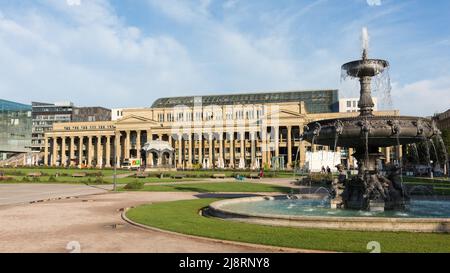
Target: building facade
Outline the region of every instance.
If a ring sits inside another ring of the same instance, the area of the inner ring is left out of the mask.
[[[59,123],[78,122],[105,121],[111,120],[111,110],[101,107],[75,107],[72,102],[43,103],[41,102],[32,102],[32,117],[33,121],[32,132],[32,150],[38,152],[44,151],[44,134],[53,129],[53,124]]]
[[[44,147],[44,134],[47,132],[52,130],[54,123],[63,122],[71,122],[72,114],[74,106],[72,102],[43,103],[41,102],[32,102],[32,117],[33,121],[32,132],[32,147],[33,151],[40,152]]]
[[[106,121],[110,121],[111,119],[111,110],[103,107],[74,107],[71,121],[74,122],[85,122]]]
[[[124,109],[122,118],[115,121],[95,122],[57,123],[53,125],[53,130],[45,134],[45,164],[53,166],[68,166],[109,168],[115,164],[119,167],[129,160],[139,158],[147,168],[247,168],[255,169],[263,167],[271,167],[291,169],[296,161],[302,167],[305,163],[307,151],[314,151],[329,148],[318,146],[311,147],[307,142],[301,140],[304,125],[315,120],[353,116],[359,113],[338,113],[337,108],[337,90],[325,90],[323,91],[285,92],[193,97],[163,98],[156,101],[149,109]],[[398,112],[377,113],[398,115]]]
[[[31,139],[32,117],[31,113],[32,109],[30,105],[23,104],[4,100],[0,100],[0,160],[4,160],[12,154],[21,153],[30,151],[31,145]]]
[[[443,130],[450,129],[450,109],[442,113],[435,116],[435,120],[437,121],[437,125],[440,130]]]
[[[344,113],[355,112],[359,112],[358,106],[359,98],[343,98],[339,99],[339,112]],[[373,109],[374,111],[378,111],[378,101],[376,97],[373,97],[374,106]]]
[[[117,108],[111,109],[111,119],[112,121],[116,121],[122,118],[123,118],[123,116],[124,110],[131,109],[146,109],[144,108],[138,108],[134,107],[136,108]]]

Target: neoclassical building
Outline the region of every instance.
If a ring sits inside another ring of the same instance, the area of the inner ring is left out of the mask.
[[[322,90],[318,91],[305,91],[220,95],[197,97],[160,98],[149,108],[123,109],[123,117],[115,121],[57,123],[53,125],[53,130],[45,134],[44,164],[52,166],[68,166],[110,168],[115,164],[119,167],[133,159],[140,159],[147,168],[227,168],[256,169],[264,166],[291,169],[296,162],[302,167],[305,163],[305,155],[307,151],[327,150],[329,147],[312,146],[300,138],[304,125],[315,120],[354,116],[359,113],[338,113],[338,90]],[[351,151],[340,151],[345,164],[351,164],[353,160]],[[376,112],[375,115],[399,115],[397,111],[388,112]],[[389,147],[384,151],[387,162],[392,158]]]

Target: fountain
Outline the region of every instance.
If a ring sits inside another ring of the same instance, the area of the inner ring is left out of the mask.
[[[314,121],[305,126],[302,138],[310,143],[328,146],[334,150],[338,147],[352,148],[356,151],[353,155],[358,161],[358,174],[348,179],[342,166],[338,166],[339,178],[333,181],[330,191],[319,188],[315,193],[284,196],[238,198],[214,202],[202,212],[208,215],[233,220],[261,224],[308,228],[321,228],[383,231],[450,232],[450,201],[445,198],[439,200],[411,199],[409,193],[432,189],[415,187],[408,192],[403,184],[401,159],[397,165],[391,165],[388,170],[383,170],[380,163],[384,158],[379,148],[412,144],[416,150],[415,143],[422,142],[429,144],[430,138],[437,137],[441,146],[440,132],[433,121],[422,117],[392,116],[374,116],[373,111],[374,105],[371,94],[371,80],[388,68],[390,64],[384,60],[368,58],[368,34],[366,29],[363,29],[363,50],[362,59],[343,64],[342,69],[346,76],[358,79],[360,84],[359,116],[346,118]],[[430,152],[427,144],[427,161],[430,162]],[[449,155],[445,154],[446,161]]]
[[[358,105],[360,113],[358,117],[324,120],[316,121],[305,126],[304,133],[304,139],[314,144],[324,145],[332,147],[336,146],[347,148],[353,148],[356,152],[352,155],[358,160],[358,175],[354,178],[342,182],[343,192],[336,207],[347,209],[379,210],[404,209],[409,197],[402,184],[401,177],[401,163],[391,169],[386,176],[382,175],[377,163],[383,159],[383,154],[379,152],[380,147],[397,146],[419,142],[425,138],[430,139],[437,134],[438,129],[434,125],[431,120],[419,117],[393,116],[373,116],[374,103],[371,94],[371,79],[386,70],[390,66],[387,61],[379,59],[369,59],[368,54],[368,38],[367,29],[363,28],[363,48],[362,59],[347,63],[342,66],[343,71],[348,77],[360,79],[360,97]]]

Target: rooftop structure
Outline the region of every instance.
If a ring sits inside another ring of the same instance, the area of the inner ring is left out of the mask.
[[[152,108],[170,108],[182,105],[193,107],[195,98],[201,98],[201,102],[203,106],[212,105],[240,105],[244,104],[248,105],[253,104],[263,104],[268,102],[273,103],[296,102],[304,101],[307,113],[324,113],[337,112],[338,104],[338,90],[312,90],[310,91],[297,91],[281,92],[259,93],[247,93],[239,94],[219,95],[197,96],[171,97],[162,98],[158,99],[153,103]]]

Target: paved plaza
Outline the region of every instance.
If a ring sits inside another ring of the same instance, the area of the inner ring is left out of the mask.
[[[2,202],[0,206],[0,242],[0,252],[69,252],[66,248],[69,242],[75,241],[79,243],[81,252],[149,252],[156,253],[179,252],[258,252],[277,251],[277,249],[270,249],[263,247],[245,246],[223,243],[154,231],[145,230],[126,223],[121,217],[121,208],[157,202],[193,199],[201,197],[196,193],[168,192],[133,192],[111,193],[101,189],[77,185],[13,185],[0,185]],[[55,198],[64,196],[74,196],[71,198],[33,203],[23,203],[33,200]]]

